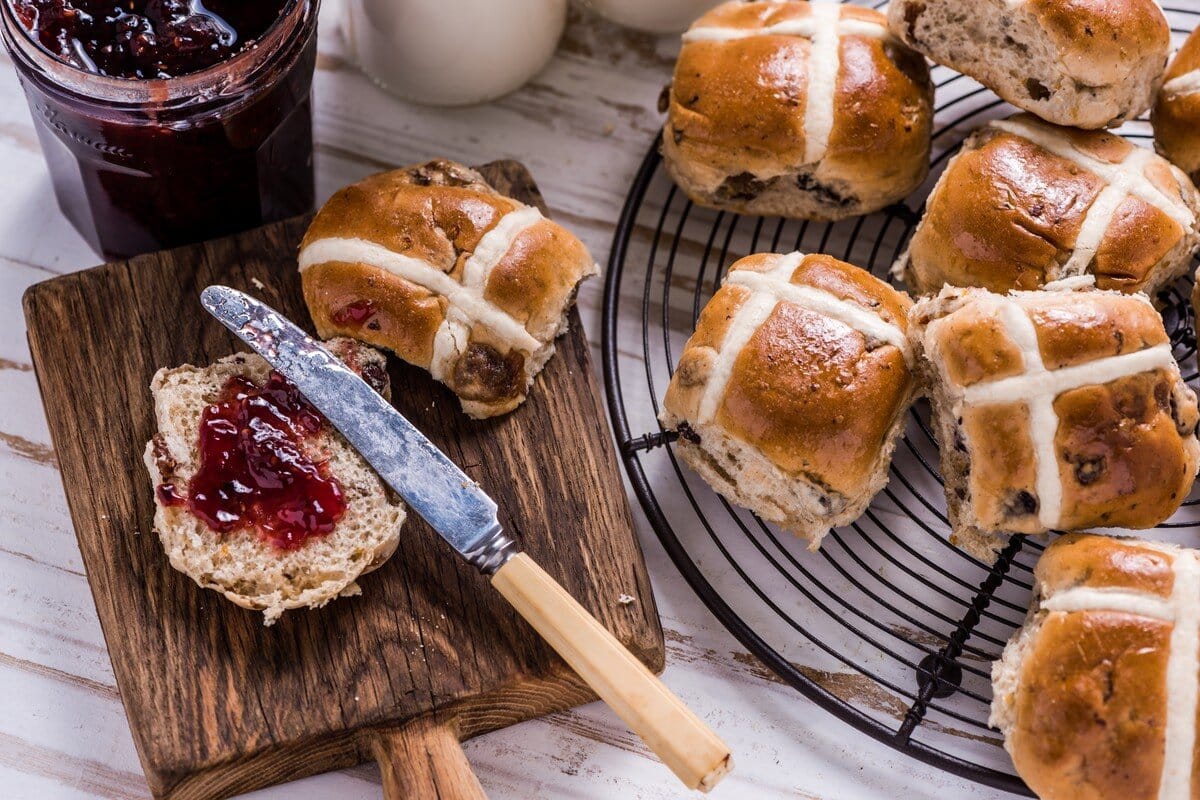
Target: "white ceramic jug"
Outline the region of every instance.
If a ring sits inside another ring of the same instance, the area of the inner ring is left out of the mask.
[[[462,105],[487,101],[515,90],[537,74],[552,57],[565,25],[568,0],[345,0],[344,27],[350,56],[377,84],[409,100],[434,105]]]

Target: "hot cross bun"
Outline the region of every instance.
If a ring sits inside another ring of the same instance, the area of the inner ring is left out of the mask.
[[[1058,539],[1047,548],[1034,570],[1034,604],[1025,624],[1013,637],[992,670],[993,694],[991,724],[1001,730],[1018,773],[1042,800],[1149,800],[1197,797],[1197,685],[1200,678],[1200,553],[1172,545],[1086,534],[1071,534]]]
[[[887,11],[890,29],[906,43],[937,62],[978,80],[1010,103],[1056,124],[1092,129],[1115,125],[1137,116],[1148,108],[1157,90],[1170,47],[1170,27],[1156,0],[892,0]]]
[[[906,336],[908,297],[858,268],[826,255],[754,254],[733,264],[723,285],[705,307],[668,386],[659,422],[680,433],[678,450],[683,459],[724,497],[809,540],[814,550],[829,529],[855,520],[886,481],[889,462],[914,390]]]
[[[305,300],[320,336],[347,335],[389,350],[410,363],[426,369],[457,394],[466,413],[479,419],[509,412],[523,402],[533,379],[554,352],[554,339],[564,331],[579,282],[599,271],[584,245],[575,236],[534,209],[495,191],[477,172],[449,161],[434,162],[375,175],[338,191],[316,215],[302,242],[299,258]]]
[[[1200,181],[1200,28],[1197,28],[1186,40],[1168,67],[1152,113],[1152,120],[1156,149],[1164,156],[1190,176],[1193,182]]]
[[[1048,290],[997,295],[981,289],[949,289],[917,303],[910,317],[910,335],[933,406],[933,426],[941,451],[942,471],[955,543],[984,559],[1002,544],[1006,534],[1105,527],[1150,528],[1172,515],[1190,491],[1200,458],[1196,395],[1184,384],[1161,318],[1144,295],[1053,287]]]
[[[662,148],[666,170],[695,203],[739,212],[821,220],[840,219],[880,209],[910,194],[928,174],[933,94],[927,63],[888,33],[884,16],[877,11],[838,4],[798,2],[726,2],[701,17],[685,32],[671,87]]]
[[[1054,280],[1085,274],[1094,275],[1099,288],[1153,293],[1185,273],[1200,236],[1197,219],[1200,196],[1187,176],[1160,156],[1111,133],[1060,128],[1025,114],[994,122],[973,133],[947,167],[932,192],[908,250],[896,265],[896,274],[918,293],[936,293],[943,285],[978,286],[1001,292],[1016,289],[1035,289]]]

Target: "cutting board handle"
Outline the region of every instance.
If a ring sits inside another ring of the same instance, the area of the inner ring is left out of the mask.
[[[494,575],[491,583],[612,709],[689,788],[708,792],[733,767],[729,748],[646,667],[528,555],[522,552],[509,559]]]
[[[439,798],[443,800],[488,800],[463,751],[456,731],[452,723],[428,717],[411,722],[400,728],[390,728],[374,732],[372,742],[374,756],[381,770],[385,800],[416,800],[420,798]]]

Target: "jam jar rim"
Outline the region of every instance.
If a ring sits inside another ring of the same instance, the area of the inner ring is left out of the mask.
[[[278,19],[252,45],[228,58],[203,69],[168,78],[131,78],[101,75],[81,69],[58,58],[45,48],[17,17],[12,0],[0,0],[0,31],[11,55],[34,76],[77,99],[101,105],[147,110],[191,105],[199,101],[232,101],[244,97],[246,88],[255,83],[262,74],[277,66],[281,59],[294,60],[315,31],[320,0],[288,0]]]

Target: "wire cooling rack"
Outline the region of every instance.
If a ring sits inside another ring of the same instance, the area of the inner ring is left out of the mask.
[[[670,557],[701,599],[741,643],[788,685],[853,727],[916,758],[966,778],[1020,794],[1031,794],[1013,771],[998,732],[988,727],[991,665],[1024,618],[1031,593],[1032,568],[1045,543],[1015,536],[993,565],[985,565],[950,545],[938,457],[924,400],[914,408],[892,463],[890,481],[858,522],[830,533],[818,554],[808,552],[802,542],[724,501],[679,462],[671,446],[675,437],[656,423],[661,399],[677,359],[702,309],[732,261],[751,252],[826,252],[886,278],[919,219],[926,196],[951,155],[972,129],[1015,111],[977,83],[939,65],[932,72],[937,87],[931,176],[912,197],[879,213],[831,224],[741,216],[694,207],[663,173],[656,141],[638,171],[615,233],[606,280],[603,313],[603,358],[609,407],[625,467],[637,497]],[[1194,386],[1196,341],[1188,278],[1158,298],[1185,378]],[[1200,518],[1200,490],[1150,537],[1194,544]],[[1192,9],[1166,8],[1176,45],[1200,23],[1200,2]],[[1137,119],[1119,131],[1144,146],[1151,146],[1150,124]]]

